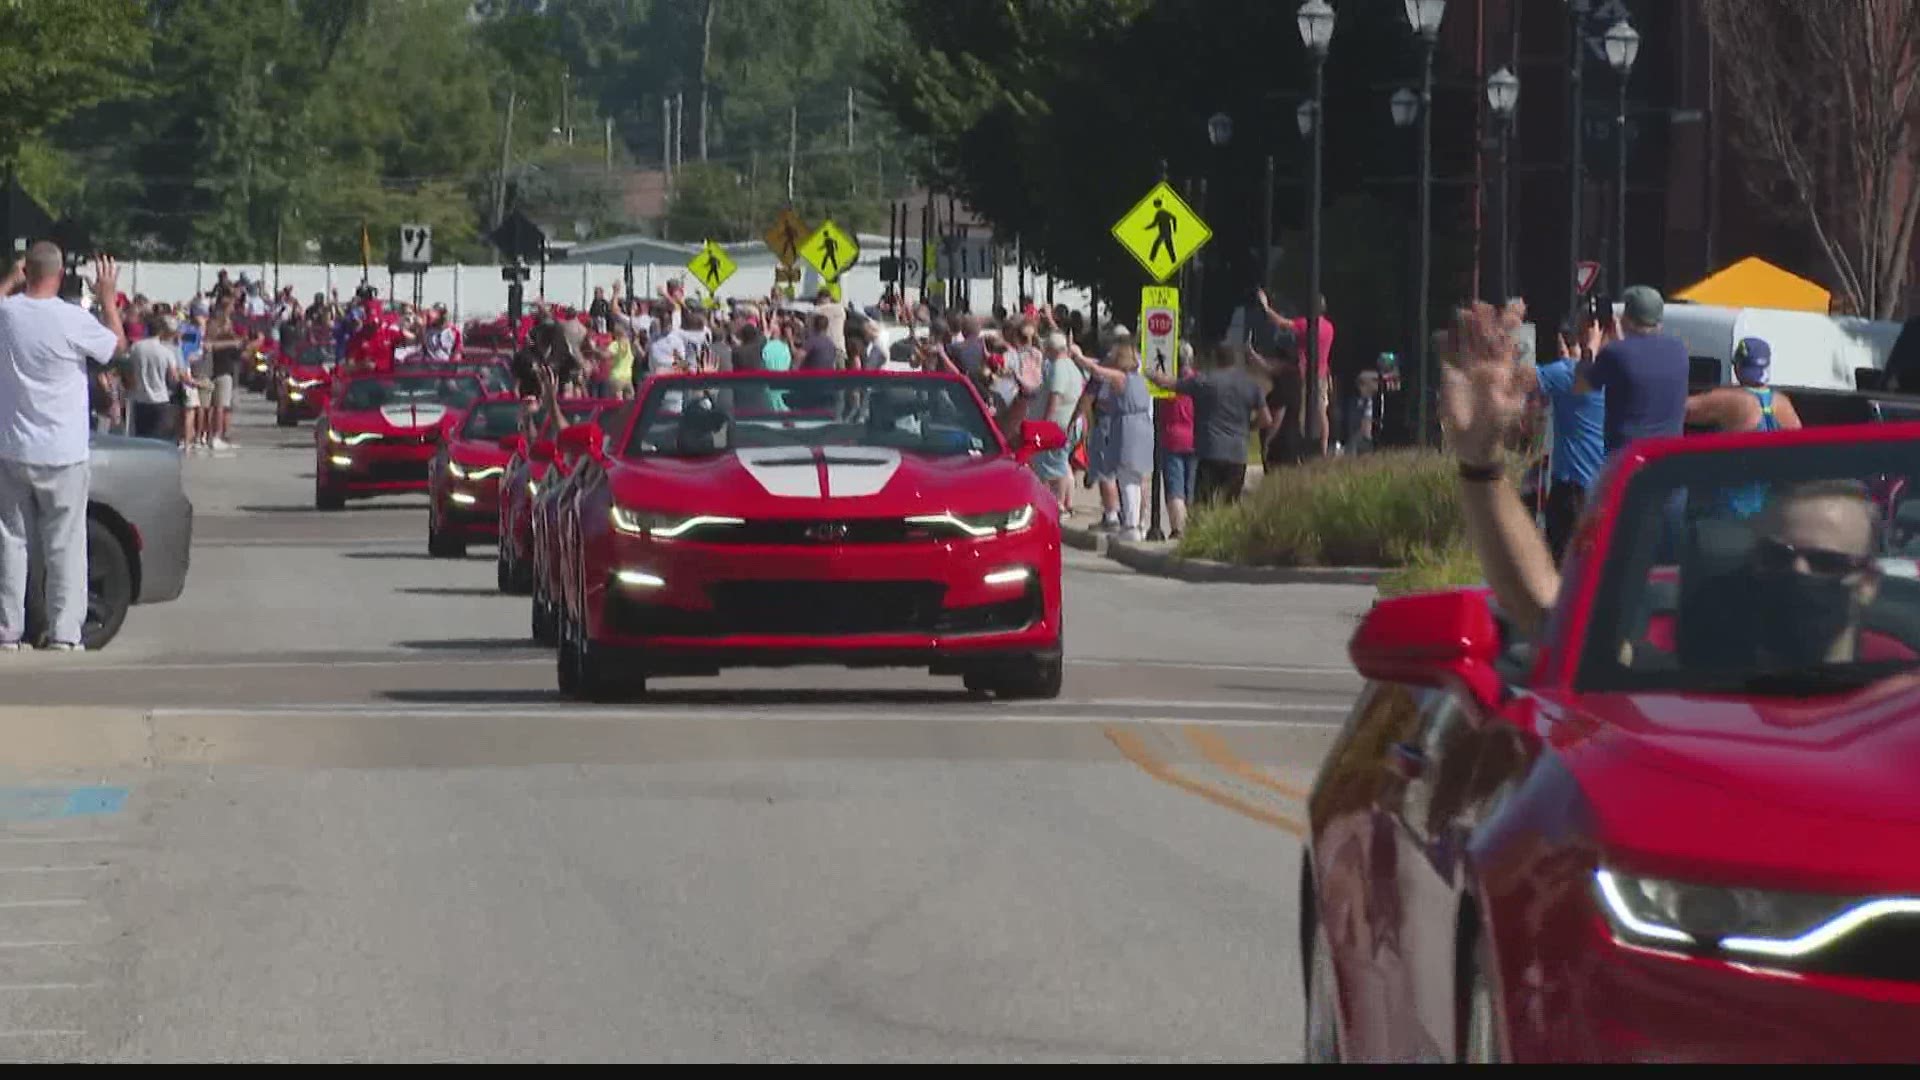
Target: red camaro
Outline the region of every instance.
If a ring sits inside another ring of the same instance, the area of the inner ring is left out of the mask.
[[[518,444],[523,401],[515,394],[489,396],[474,403],[462,414],[450,414],[429,469],[429,493],[428,550],[435,557],[462,558],[470,542],[492,543],[497,537],[501,480],[509,458]]]
[[[1357,628],[1349,652],[1367,683],[1315,782],[1300,892],[1309,1060],[1562,1062],[1804,1062],[1920,1060],[1920,600],[1906,502],[1889,495],[1920,475],[1920,423],[1636,441],[1603,475],[1562,568],[1558,608],[1537,635],[1524,634],[1479,587],[1381,600]]]
[[[480,380],[474,375],[454,375],[417,370],[395,373],[358,373],[341,378],[326,412],[316,425],[315,506],[323,510],[341,509],[347,499],[428,490],[428,462],[433,458],[443,418],[451,411],[460,411],[483,395]]]
[[[1029,423],[1018,446],[1006,443],[975,389],[960,376],[928,373],[742,372],[654,376],[614,431],[587,424],[570,427],[560,437],[583,454],[562,519],[557,675],[562,692],[598,700],[643,692],[648,675],[712,675],[727,667],[811,664],[917,667],[963,677],[969,689],[1014,697],[1056,698],[1062,677],[1061,546],[1056,502],[1026,463],[1034,452],[1064,446],[1064,434],[1053,424]]]

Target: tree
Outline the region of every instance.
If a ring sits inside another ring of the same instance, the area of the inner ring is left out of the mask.
[[[146,56],[151,43],[141,0],[60,0],[56,2],[0,3],[0,103],[0,173],[14,166],[26,140],[73,113],[129,92],[135,85],[131,74]]]
[[[1836,289],[1864,317],[1890,319],[1902,304],[1920,205],[1920,6],[1909,0],[1703,0],[1703,14],[1712,43],[1720,56],[1738,59],[1718,66],[1740,146],[1751,162],[1756,196],[1804,221],[1829,261]]]

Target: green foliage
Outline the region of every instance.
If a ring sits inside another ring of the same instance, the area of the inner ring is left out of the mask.
[[[1269,471],[1258,488],[1235,504],[1195,507],[1179,549],[1182,555],[1252,565],[1308,566],[1453,567],[1449,554],[1464,545],[1464,528],[1458,501],[1456,464],[1448,454],[1425,450],[1384,450],[1354,457],[1339,457]]]
[[[1408,564],[1382,577],[1376,584],[1378,594],[1384,597],[1481,584],[1485,578],[1478,559],[1470,546],[1460,541],[1437,549],[1425,546],[1416,548]]]
[[[141,0],[16,0],[0,5],[0,104],[0,173],[16,164],[27,139],[75,112],[133,91],[133,74],[151,45]]]

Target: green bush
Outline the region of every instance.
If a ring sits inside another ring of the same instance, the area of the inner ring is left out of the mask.
[[[1485,580],[1477,557],[1469,546],[1463,542],[1440,549],[1420,548],[1408,564],[1382,577],[1376,587],[1379,596],[1386,597],[1479,584]]]
[[[1392,449],[1354,457],[1329,458],[1297,466],[1279,466],[1268,472],[1257,489],[1230,506],[1195,507],[1178,550],[1181,555],[1247,565],[1401,567],[1427,573],[1459,573],[1472,558],[1466,543],[1458,498],[1456,461],[1450,455],[1427,449]]]

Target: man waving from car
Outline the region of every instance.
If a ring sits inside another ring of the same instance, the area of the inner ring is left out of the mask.
[[[1720,630],[1698,650],[1683,643],[1675,662],[1687,667],[1737,653],[1767,667],[1851,662],[1858,656],[1863,613],[1876,597],[1882,580],[1875,557],[1878,514],[1864,487],[1842,479],[1781,486],[1754,518],[1752,553],[1713,584],[1711,606]],[[1450,447],[1459,460],[1461,499],[1467,533],[1498,603],[1526,635],[1538,634],[1558,599],[1560,578],[1545,540],[1516,491],[1502,474],[1502,446],[1525,417],[1532,373],[1515,362],[1508,334],[1514,327],[1489,305],[1479,304],[1459,317],[1441,392],[1440,419]]]

